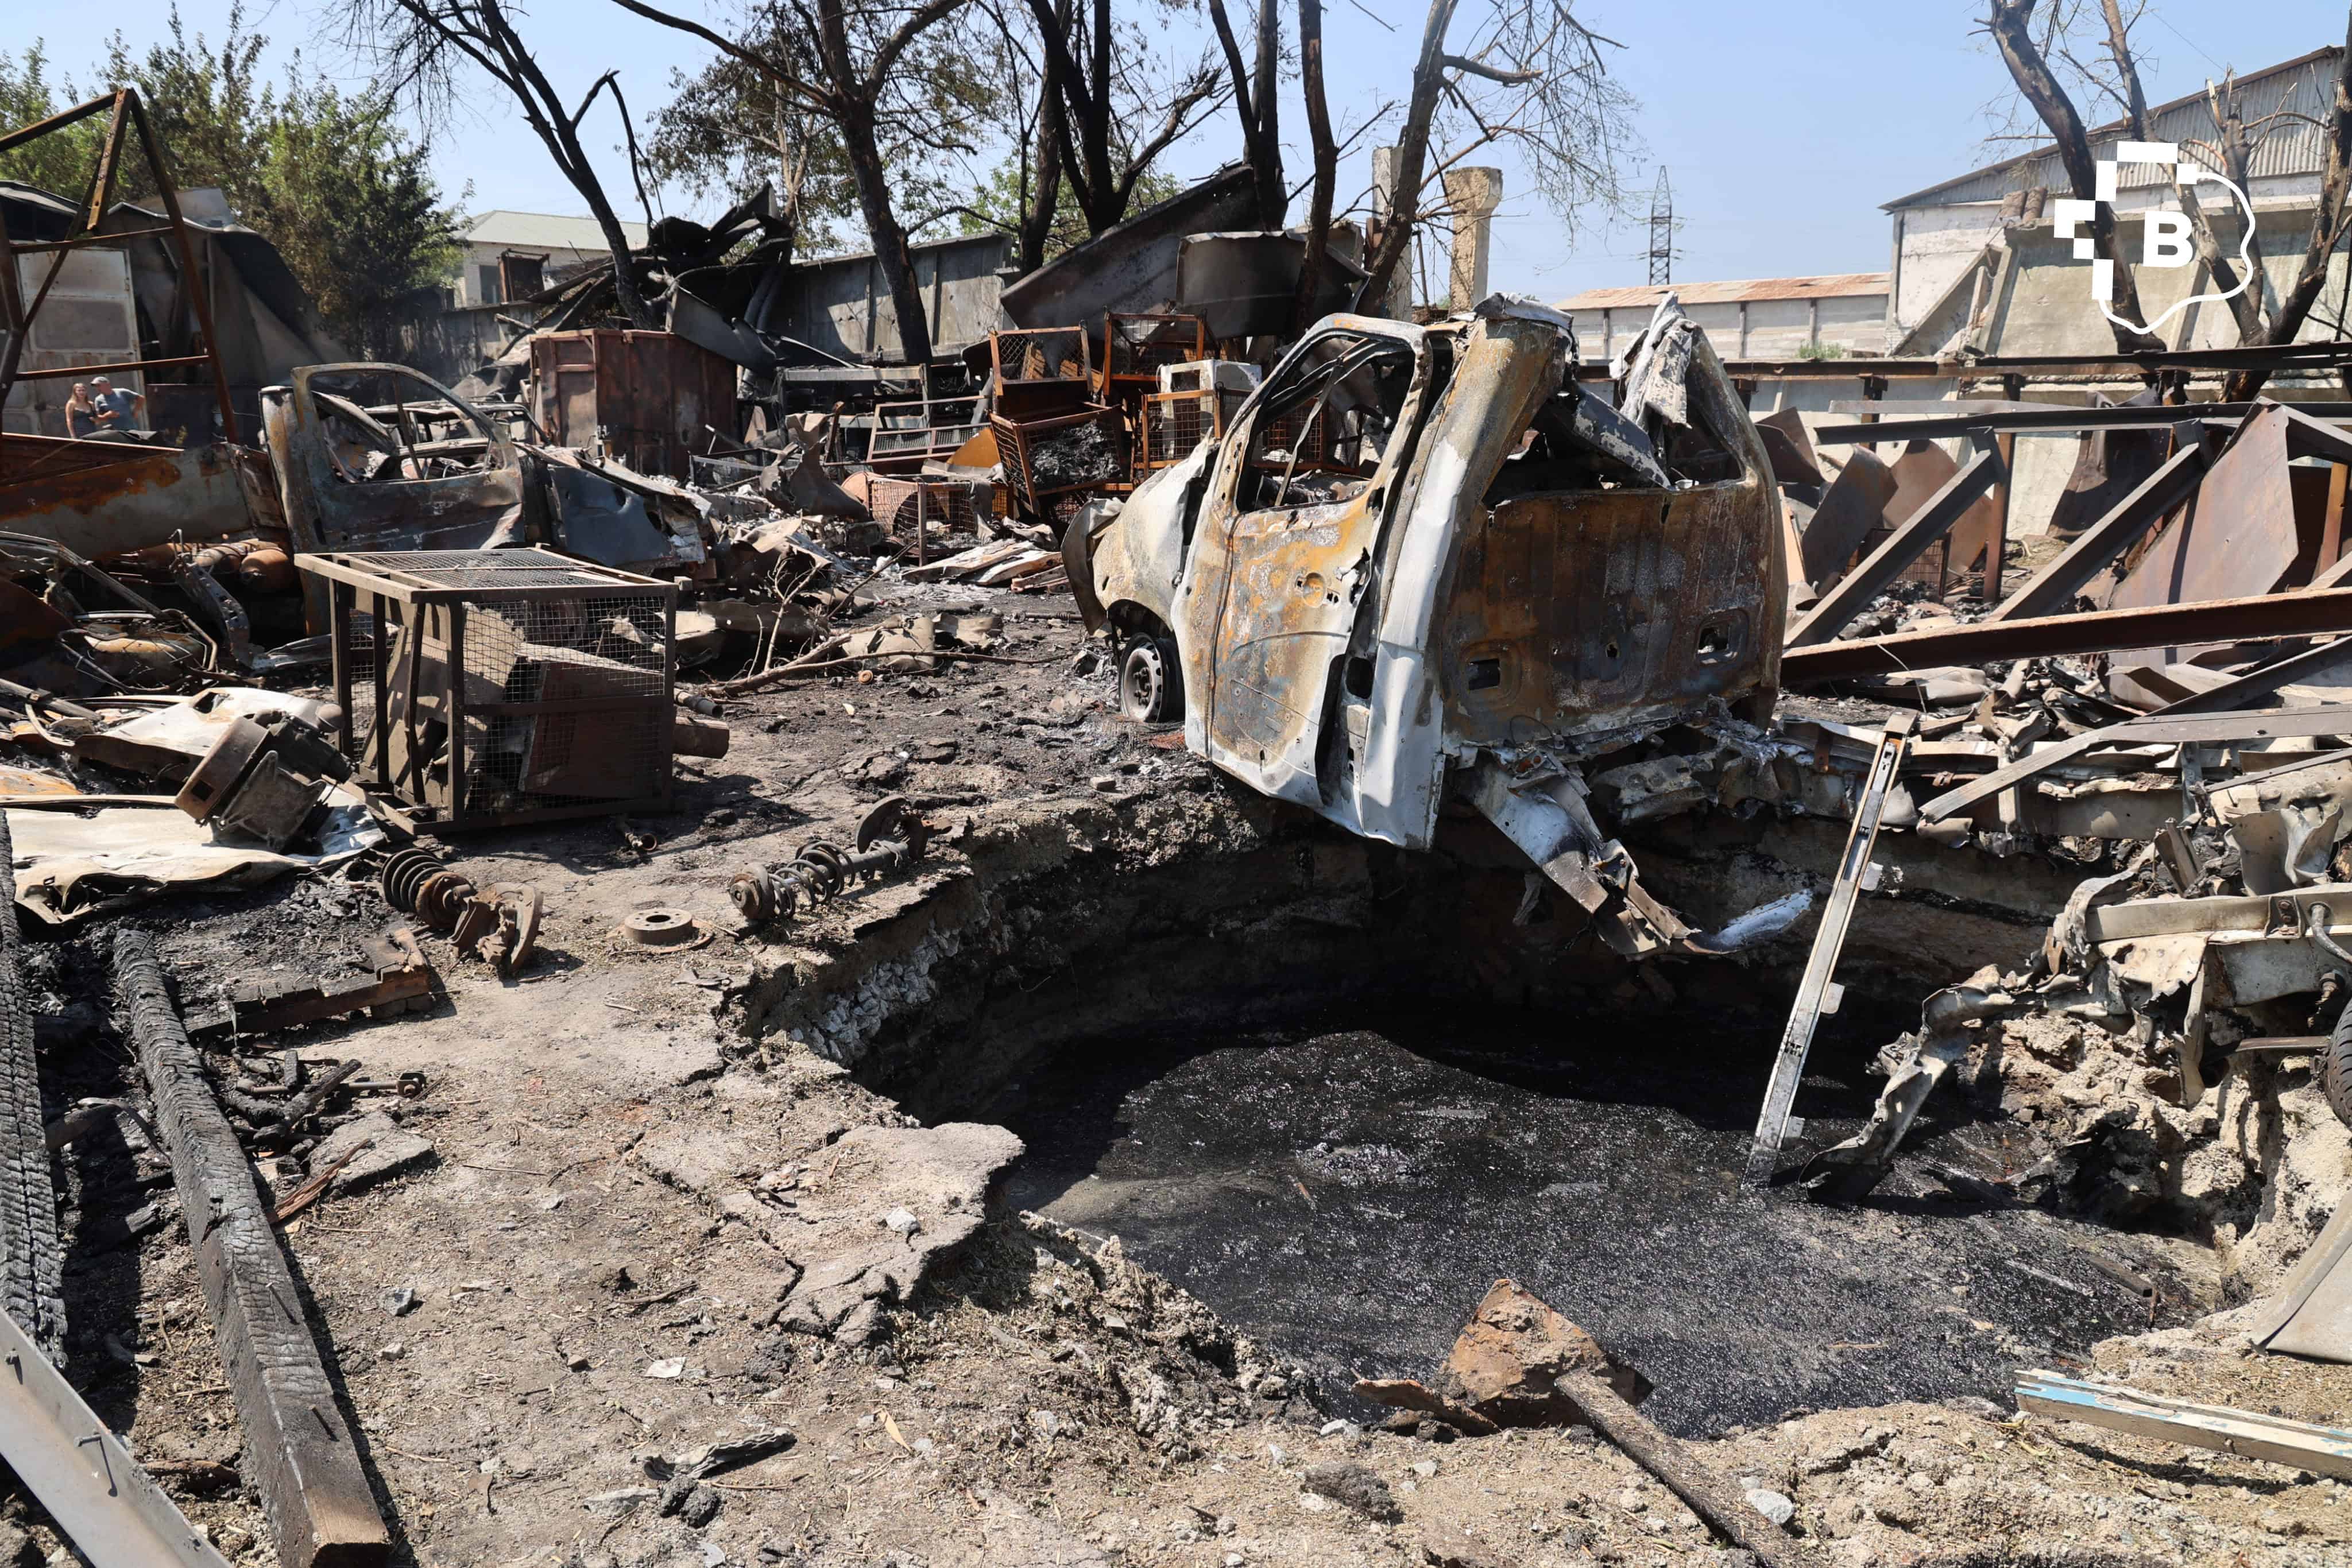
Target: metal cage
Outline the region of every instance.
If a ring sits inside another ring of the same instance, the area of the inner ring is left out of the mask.
[[[341,740],[364,787],[415,832],[435,833],[634,810],[664,811],[671,804],[676,586],[534,549],[303,555],[297,564],[328,589],[333,688],[345,716]]]

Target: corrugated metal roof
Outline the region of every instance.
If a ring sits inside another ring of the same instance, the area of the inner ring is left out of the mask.
[[[2316,172],[2324,154],[2323,125],[2328,115],[2340,47],[2330,47],[2238,78],[2246,124],[2283,111],[2308,119],[2278,119],[2265,128],[2251,159],[2251,172],[2256,178]],[[1999,201],[2012,192],[2042,186],[2063,192],[2071,188],[2053,148],[2047,147],[2007,159],[1885,204],[1882,211]],[[2214,131],[2202,90],[2150,110],[2151,127],[2158,140],[2182,142],[2213,140]],[[2118,185],[2126,188],[2167,183],[2155,165],[2126,165],[2118,171]],[[2095,158],[2126,136],[2120,120],[2090,131]]]
[[[466,243],[517,247],[603,251],[608,246],[599,223],[591,216],[540,214],[494,209],[479,215],[467,227]],[[620,224],[631,246],[643,246],[648,236],[646,224],[624,219]]]
[[[1556,303],[1555,308],[1564,311],[1653,308],[1670,291],[1685,306],[1884,295],[1888,289],[1889,273],[1874,272],[1593,288]]]

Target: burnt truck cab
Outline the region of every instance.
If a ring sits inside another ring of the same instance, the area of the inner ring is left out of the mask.
[[[1145,481],[1108,524],[1076,523],[1067,551],[1118,642],[1122,708],[1139,720],[1182,718],[1188,747],[1264,793],[1307,807],[1355,832],[1416,850],[1431,846],[1448,795],[1476,807],[1594,917],[1620,952],[1718,951],[1781,929],[1803,904],[1743,917],[1737,931],[1698,934],[1641,890],[1630,857],[1591,814],[1582,765],[1679,726],[1746,727],[1768,720],[1777,692],[1786,584],[1775,492],[1764,447],[1719,362],[1680,310],[1662,308],[1624,379],[1623,413],[1578,386],[1573,327],[1556,310],[1499,298],[1438,325],[1334,315],[1311,329],[1232,415],[1223,434]]]

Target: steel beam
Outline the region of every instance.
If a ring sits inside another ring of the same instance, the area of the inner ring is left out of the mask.
[[[1937,666],[2139,648],[2283,639],[2352,631],[2352,588],[2331,588],[2210,601],[1951,626],[1787,649],[1781,664],[1783,684],[1789,685]]]
[[[79,1556],[98,1568],[228,1568],[226,1561],[189,1523],[114,1433],[95,1415],[11,1315],[0,1312],[0,1459],[22,1480],[70,1540]]]
[[[1996,622],[2014,622],[2063,612],[2098,572],[2195,492],[2208,470],[2207,452],[2200,443],[2184,445],[2102,517],[2083,530],[2069,547],[1986,619]]]
[[[1895,580],[1902,571],[1952,529],[1960,518],[2005,472],[1999,455],[1989,444],[1979,448],[1912,517],[1898,526],[1878,548],[1825,591],[1817,605],[1787,632],[1787,646],[1790,651],[1829,639]]]

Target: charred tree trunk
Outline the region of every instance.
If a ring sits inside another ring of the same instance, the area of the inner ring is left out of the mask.
[[[2095,201],[2095,169],[2087,133],[2073,103],[2048,67],[2031,35],[2030,21],[2035,0],[1992,0],[1988,26],[2016,84],[2052,135],[2075,199]],[[2130,266],[2120,253],[2112,206],[2097,203],[2090,224],[2096,252],[2115,264],[2115,312],[2136,321],[2146,320]],[[2165,349],[2161,340],[2111,320],[2110,324],[2118,350],[2126,353]]]
[[[390,1540],[309,1323],[272,1221],[272,1211],[205,1074],[203,1059],[186,1037],[147,933],[124,929],[115,938],[113,967],[118,1000],[150,1088],[192,1241],[197,1271],[245,1435],[245,1475],[261,1497],[280,1563],[291,1568],[370,1568],[389,1559]]]
[[[876,256],[888,287],[898,329],[901,358],[909,364],[922,364],[931,357],[928,317],[904,230],[896,218],[872,113],[862,106],[850,107],[836,122],[859,194],[861,209]]]
[[[1424,173],[1432,120],[1445,84],[1445,37],[1459,0],[1432,0],[1412,83],[1405,120],[1397,143],[1391,218],[1383,225],[1353,306],[1358,312],[1370,309],[1387,296],[1390,280],[1412,241]]]
[[[1287,195],[1283,178],[1277,115],[1279,22],[1274,0],[1261,0],[1256,18],[1255,81],[1222,0],[1208,0],[1210,14],[1227,62],[1233,96],[1243,129],[1244,158],[1253,174],[1256,222],[1261,229],[1280,229],[1287,208]]]
[[[2319,192],[2305,256],[2294,283],[2279,299],[2263,341],[2274,346],[2294,343],[2327,279],[2330,256],[2343,241],[2348,223],[2352,223],[2352,20],[2347,20],[2347,44],[2333,87],[2333,99],[2326,128],[2326,147]],[[2265,381],[2267,372],[2251,371],[2235,373],[2226,382],[2223,396],[2241,401],[2251,399]]]
[[[1292,308],[1293,334],[1304,331],[1314,320],[1325,273],[1339,152],[1331,127],[1324,78],[1320,0],[1298,0],[1298,34],[1305,109],[1310,133],[1314,167],[1304,256]]]
[[[2125,91],[2127,120],[2135,139],[2145,141],[2156,141],[2142,85],[2119,0],[2101,0],[2109,52]],[[2175,189],[2184,214],[2189,219],[2195,255],[2222,291],[2235,290],[2239,278],[2192,185],[2175,180]],[[2252,256],[2255,287],[2236,292],[2228,301],[2242,343],[2257,340],[2261,330],[2260,257],[2258,249]],[[2228,138],[2216,103],[2216,125],[2227,162]],[[2228,171],[2242,190],[2246,185],[2242,172]]]

